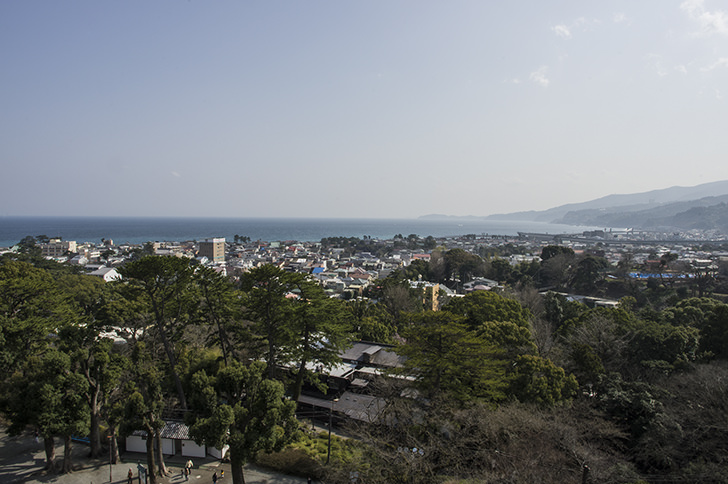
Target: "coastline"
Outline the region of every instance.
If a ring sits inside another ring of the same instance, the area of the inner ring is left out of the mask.
[[[518,232],[533,232],[557,234],[566,233],[580,233],[591,228],[538,222],[477,220],[377,219],[278,218],[154,217],[9,217],[0,217],[0,247],[12,246],[27,236],[45,235],[80,242],[98,243],[102,238],[114,240],[115,245],[127,244],[138,245],[146,242],[163,241],[178,242],[215,237],[224,237],[231,242],[235,235],[250,237],[250,240],[316,242],[326,237],[369,237],[379,239],[392,239],[396,234],[441,237],[455,237],[468,234],[487,235],[518,236]]]

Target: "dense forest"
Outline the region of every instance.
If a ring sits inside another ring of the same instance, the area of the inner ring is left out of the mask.
[[[315,474],[322,482],[399,483],[549,483],[728,482],[728,305],[721,298],[725,285],[719,273],[695,273],[692,278],[634,280],[627,276],[634,267],[629,255],[613,267],[597,252],[581,254],[556,245],[543,248],[540,260],[513,266],[505,259],[510,247],[483,248],[476,254],[457,249],[434,248],[429,261],[417,260],[371,285],[364,298],[333,299],[310,277],[264,264],[233,280],[191,259],[135,253],[118,269],[123,279],[107,284],[70,266],[47,261],[30,249],[0,258],[0,359],[4,368],[0,390],[0,412],[10,435],[36,431],[45,443],[48,472],[72,472],[71,435],[89,435],[91,457],[110,452],[118,460],[121,439],[135,430],[147,431],[147,465],[152,483],[168,472],[158,446],[165,419],[183,418],[195,440],[220,447],[229,444],[233,483],[244,483],[243,465],[252,462]],[[404,364],[372,381],[367,390],[387,403],[375,422],[345,424],[349,439],[336,439],[331,456],[296,417],[296,400],[306,390],[327,394],[326,379],[311,367],[330,368],[352,341],[390,343]],[[410,281],[430,281],[456,289],[479,276],[500,282],[500,288],[453,297],[419,290]],[[577,302],[566,293],[614,298],[619,303],[600,308]],[[356,247],[368,241],[332,239],[321,242]],[[677,262],[666,253],[660,258],[661,274]],[[62,460],[53,455],[57,438],[66,444]],[[405,245],[414,241],[400,236],[395,242]]]

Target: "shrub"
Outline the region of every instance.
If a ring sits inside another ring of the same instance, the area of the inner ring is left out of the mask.
[[[256,461],[258,465],[287,474],[320,479],[324,473],[324,467],[328,454],[328,432],[322,432],[312,434],[304,431],[300,433],[301,437],[280,452],[259,455]],[[331,439],[331,452],[330,461],[343,464],[355,461],[359,452],[354,442],[332,434]]]
[[[256,460],[256,464],[289,475],[295,475],[303,477],[313,477],[319,479],[322,475],[322,466],[320,462],[303,450],[297,448],[289,447],[281,451],[274,453],[260,454]]]

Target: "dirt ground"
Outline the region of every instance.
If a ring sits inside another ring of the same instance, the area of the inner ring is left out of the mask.
[[[128,452],[121,455],[122,463],[110,466],[108,459],[88,459],[88,446],[74,442],[73,454],[74,472],[69,474],[52,474],[44,471],[45,457],[42,441],[36,442],[31,434],[14,437],[7,436],[4,428],[0,428],[0,483],[47,483],[70,484],[100,484],[105,483],[126,484],[128,470],[132,468],[135,484],[139,483],[137,465],[146,462],[146,454]],[[212,483],[212,474],[217,472],[218,478],[223,470],[226,476],[217,482],[223,484],[232,482],[229,465],[212,458],[205,459],[193,459],[194,467],[188,481],[194,484]],[[278,474],[247,465],[244,470],[246,484],[305,484],[307,479]],[[187,482],[182,473],[182,468],[187,459],[181,456],[165,458],[165,463],[172,472],[170,476],[163,478],[158,478],[157,482],[179,484]],[[63,444],[59,442],[55,452],[59,464],[63,455]]]

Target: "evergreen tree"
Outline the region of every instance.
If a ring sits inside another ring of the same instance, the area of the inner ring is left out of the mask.
[[[150,484],[155,484],[157,475],[164,476],[166,471],[161,453],[161,447],[155,445],[158,436],[165,423],[162,419],[162,412],[164,408],[164,397],[162,385],[163,375],[159,368],[151,359],[143,342],[137,342],[132,351],[132,364],[131,371],[132,377],[126,390],[128,396],[124,402],[121,431],[123,435],[128,435],[140,429],[146,432],[147,474],[150,480]]]
[[[412,323],[400,332],[405,342],[396,348],[396,353],[406,358],[402,372],[415,377],[416,387],[427,396],[432,397],[446,395],[461,401],[480,399],[491,401],[499,401],[504,398],[507,385],[502,351],[469,329],[461,317],[445,311],[435,312],[430,311],[411,316]]]
[[[244,330],[240,322],[240,295],[228,279],[210,267],[200,267],[195,270],[193,280],[199,289],[200,297],[200,302],[198,310],[199,319],[210,326],[214,337],[209,341],[209,345],[219,347],[222,353],[226,365],[237,353],[235,337],[240,335]]]
[[[18,434],[29,425],[35,427],[44,440],[46,455],[46,469],[56,471],[54,436],[61,436],[64,441],[64,457],[61,472],[71,472],[73,468],[71,459],[72,435],[85,435],[89,432],[90,414],[89,409],[84,400],[84,396],[88,390],[88,383],[83,375],[73,371],[70,356],[55,349],[49,349],[40,357],[35,356],[30,358],[22,373],[17,371],[10,379],[4,404],[5,412],[11,422],[9,434]]]
[[[190,312],[194,310],[195,299],[190,292],[193,287],[191,283],[193,271],[189,259],[167,256],[146,256],[123,267],[119,271],[128,287],[127,295],[144,303],[152,321],[158,338],[160,339],[169,364],[169,370],[174,382],[179,400],[179,406],[183,409],[187,407],[185,394],[177,368],[177,356],[174,344],[184,331],[189,322]]]
[[[348,315],[340,301],[328,297],[318,283],[304,279],[300,279],[296,282],[297,298],[292,301],[292,309],[288,325],[288,332],[291,337],[290,344],[285,352],[289,360],[297,363],[296,376],[291,393],[293,401],[297,401],[305,380],[315,384],[319,383],[317,374],[311,374],[307,368],[311,365],[331,368],[341,361],[340,353],[346,348],[350,341],[350,327]]]
[[[233,484],[244,484],[243,466],[254,459],[260,451],[268,452],[281,450],[292,439],[297,428],[295,416],[295,402],[284,399],[284,388],[280,382],[265,378],[265,365],[259,361],[246,366],[234,360],[228,365],[220,368],[216,375],[209,377],[205,371],[197,372],[192,379],[192,402],[194,409],[187,417],[191,435],[198,443],[205,443],[221,449],[226,445],[230,446],[229,451]]]
[[[60,327],[73,322],[76,316],[72,311],[67,299],[48,272],[34,267],[29,263],[4,259],[0,264],[0,366],[6,370],[6,376],[20,369],[30,357],[42,354],[51,342],[51,335]]]

